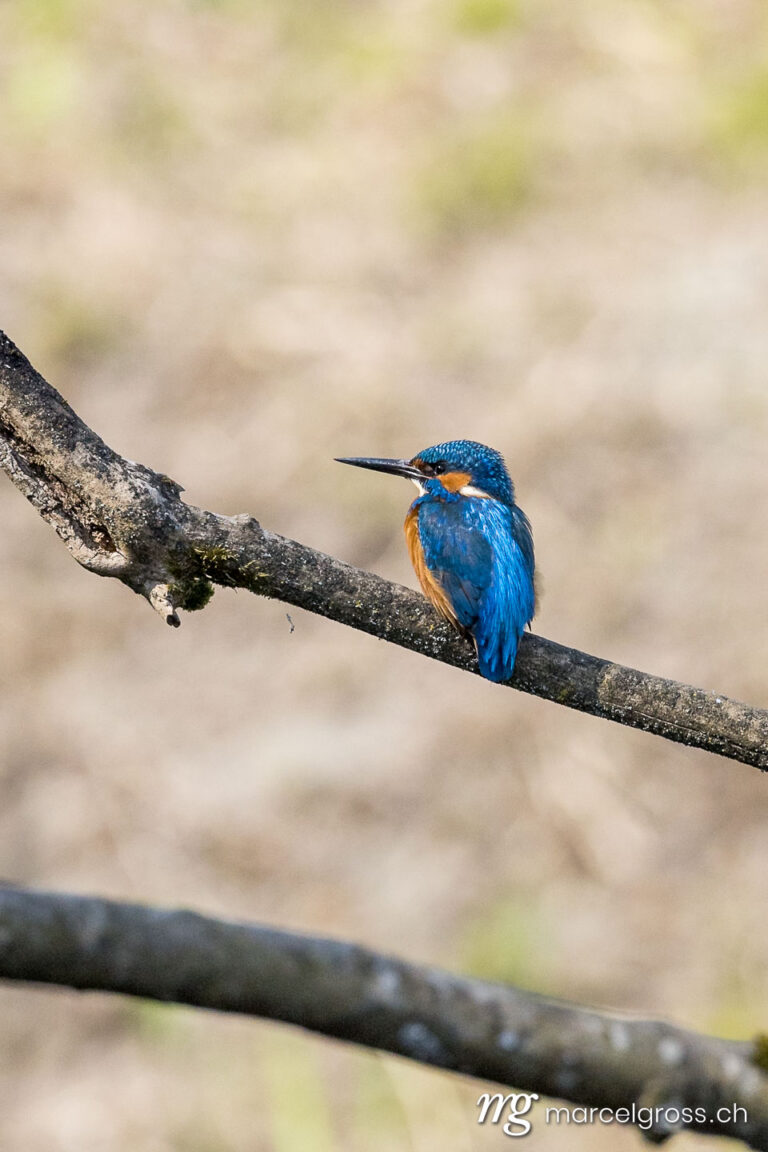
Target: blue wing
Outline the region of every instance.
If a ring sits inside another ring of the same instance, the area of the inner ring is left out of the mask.
[[[535,599],[533,581],[534,561],[532,537],[527,519],[518,507],[505,505],[492,499],[471,497],[453,501],[423,500],[418,509],[418,528],[426,564],[445,591],[460,624],[475,638],[481,674],[494,681],[506,680],[512,673],[520,637],[533,616]]]
[[[420,504],[418,512],[419,537],[422,545],[426,564],[446,592],[459,622],[465,628],[471,630],[476,623],[481,599],[491,580],[493,563],[492,547],[476,516],[468,515],[470,500],[458,500],[450,502],[426,500]]]

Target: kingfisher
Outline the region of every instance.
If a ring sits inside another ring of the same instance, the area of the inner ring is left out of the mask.
[[[338,462],[409,478],[419,491],[406,516],[404,528],[410,558],[422,589],[440,615],[474,642],[481,675],[498,683],[512,676],[521,635],[532,620],[536,609],[533,538],[529,520],[516,503],[514,487],[500,452],[472,440],[456,440],[426,448],[411,459],[359,458],[337,458]]]

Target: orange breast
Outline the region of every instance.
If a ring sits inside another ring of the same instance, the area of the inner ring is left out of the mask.
[[[420,584],[425,594],[438,612],[455,627],[459,627],[458,621],[444,590],[426,564],[418,529],[418,509],[412,506],[406,517],[404,528],[409,555]]]

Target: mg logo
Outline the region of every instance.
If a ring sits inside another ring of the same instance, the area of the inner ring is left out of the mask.
[[[525,1118],[534,1103],[540,1097],[535,1093],[511,1093],[505,1096],[500,1093],[493,1094],[485,1093],[479,1097],[476,1105],[480,1110],[477,1122],[483,1126],[489,1119],[491,1124],[497,1125],[503,1120],[502,1131],[509,1137],[519,1137],[528,1135],[532,1127],[531,1122]]]

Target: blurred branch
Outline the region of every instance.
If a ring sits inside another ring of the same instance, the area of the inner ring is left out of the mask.
[[[690,1122],[669,1127],[661,1115],[646,1135],[658,1142],[680,1127],[741,1139],[754,1149],[768,1149],[768,1080],[759,1066],[759,1044],[728,1041],[689,1032],[667,1023],[598,1012],[506,986],[490,984],[421,967],[350,944],[284,932],[264,926],[221,921],[187,911],[160,909],[78,896],[37,892],[0,887],[0,978],[120,993],[279,1020],[328,1036],[395,1053],[429,1065],[583,1105],[612,1108],[691,1109]]]
[[[146,598],[170,625],[179,625],[178,611],[203,608],[216,585],[245,589],[301,607],[464,670],[478,672],[472,647],[439,619],[423,596],[267,531],[251,516],[224,517],[183,503],[180,485],[148,468],[122,458],[89,429],[4,334],[0,332],[0,465],[43,517],[53,526],[77,561],[92,573],[115,577]],[[766,769],[768,765],[768,712],[687,685],[656,677],[526,634],[510,686],[570,707]]]

